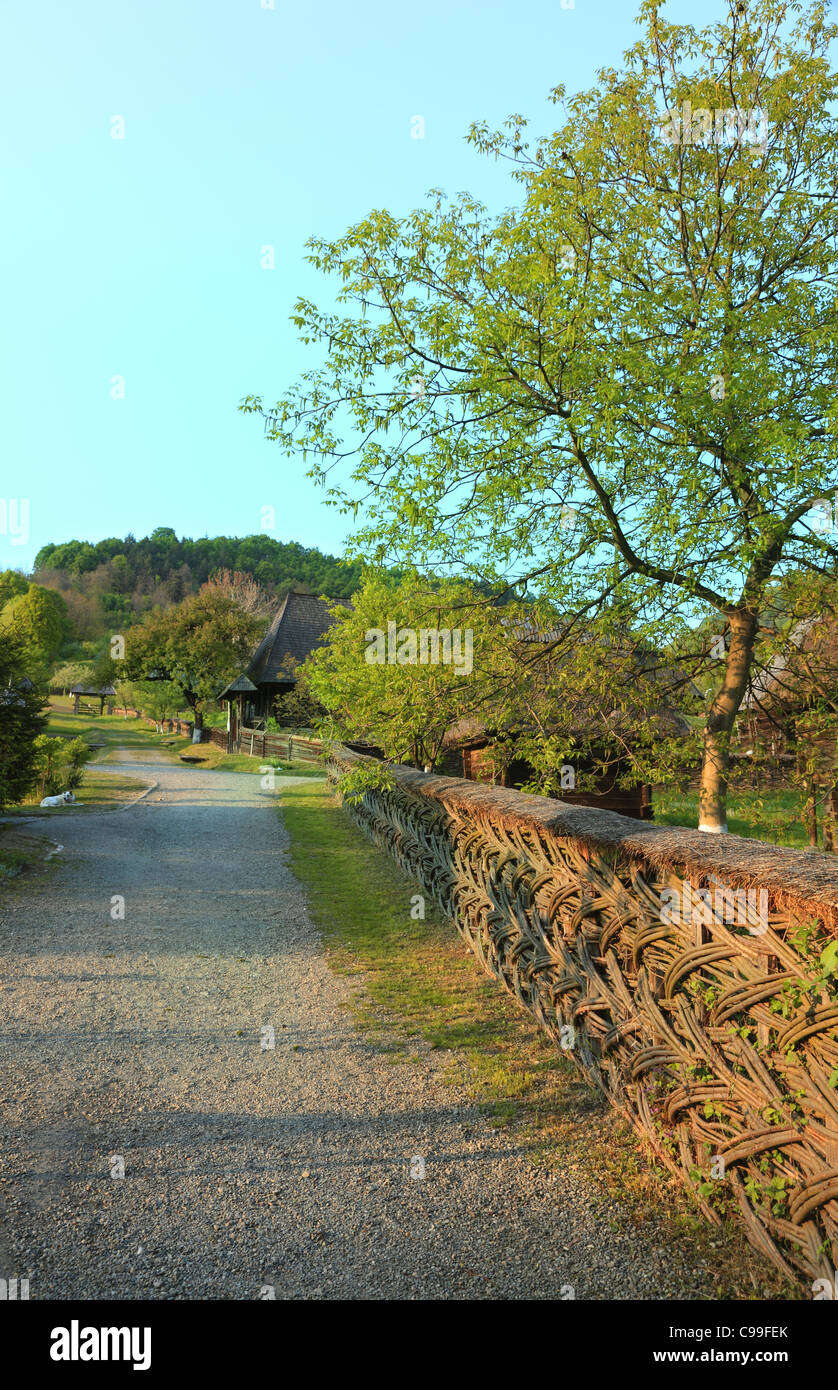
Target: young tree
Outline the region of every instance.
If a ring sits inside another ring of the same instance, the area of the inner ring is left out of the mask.
[[[731,731],[751,673],[756,631],[767,584],[787,567],[832,567],[838,547],[812,516],[834,484],[838,371],[836,82],[827,48],[837,29],[825,22],[823,6],[773,0],[730,0],[726,18],[702,30],[667,23],[656,0],[641,0],[643,35],[620,70],[604,70],[591,90],[565,100],[560,129],[529,147],[519,116],[500,134],[475,125],[470,138],[487,155],[509,161],[522,193],[517,206],[496,218],[465,194],[450,203],[438,192],[430,206],[400,220],[378,211],[335,242],[312,240],[310,261],[341,279],[344,311],[324,312],[300,300],[295,317],[305,340],[321,343],[326,358],[269,412],[252,396],[240,408],[264,413],[268,437],[317,458],[311,472],[351,514],[366,509],[357,545],[373,559],[455,570],[490,581],[525,578],[565,613],[595,624],[615,595],[637,634],[659,649],[710,615],[724,644],[724,675],[705,715],[700,821],[703,830],[724,832]],[[575,659],[595,659],[590,643]],[[339,469],[354,454],[350,479]]]
[[[8,569],[0,573],[0,611],[11,598],[14,598],[26,593],[29,587],[29,582],[23,574],[16,570]]]
[[[31,584],[26,592],[10,599],[0,613],[0,629],[15,641],[20,649],[22,658],[30,666],[29,677],[39,685],[48,681],[48,668],[70,631],[66,606],[59,593]]]
[[[178,708],[180,693],[179,689],[175,684],[162,681],[150,681],[134,686],[134,697],[138,702],[143,714],[155,721],[157,732],[162,733],[162,723],[175,714]]]
[[[243,611],[233,598],[217,590],[206,590],[188,598],[174,608],[150,613],[126,634],[125,659],[119,663],[121,678],[129,680],[170,682],[181,692],[185,703],[193,711],[196,741],[200,741],[205,702],[214,697],[246,664],[262,631],[262,622]]]
[[[0,807],[21,801],[33,784],[37,774],[37,741],[46,726],[46,718],[43,712],[46,701],[29,682],[22,650],[8,635],[0,632]]]
[[[492,688],[492,651],[498,627],[495,611],[484,609],[468,585],[449,581],[425,586],[415,581],[371,574],[354,597],[351,609],[335,604],[327,645],[315,650],[298,670],[302,692],[322,705],[329,714],[320,727],[327,737],[343,741],[362,741],[381,749],[388,760],[434,770],[448,728],[483,702]]]

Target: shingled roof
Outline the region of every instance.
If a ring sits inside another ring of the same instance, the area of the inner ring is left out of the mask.
[[[332,620],[329,606],[330,602],[337,602],[344,606],[351,607],[349,599],[327,600],[310,594],[292,591],[287,594],[247,669],[248,676],[256,685],[293,683],[297,680],[294,670],[313,650],[322,645]]]

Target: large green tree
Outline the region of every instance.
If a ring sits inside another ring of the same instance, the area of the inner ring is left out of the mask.
[[[668,647],[710,615],[724,644],[724,674],[705,716],[700,825],[707,831],[724,831],[730,734],[750,677],[759,615],[769,583],[788,567],[831,569],[838,554],[834,535],[812,517],[834,485],[838,383],[838,303],[836,89],[823,6],[773,0],[731,0],[726,17],[702,30],[666,22],[663,3],[642,0],[642,35],[619,69],[602,70],[591,90],[572,96],[555,90],[562,121],[555,133],[529,146],[520,116],[499,133],[476,124],[470,138],[486,155],[508,161],[520,190],[514,207],[496,217],[465,194],[449,202],[441,192],[407,218],[376,211],[335,242],[311,241],[310,260],[340,280],[340,304],[334,313],[300,300],[295,316],[304,340],[321,345],[324,359],[271,409],[249,396],[241,409],[264,413],[270,437],[315,459],[310,471],[352,515],[364,507],[357,545],[374,560],[454,569],[487,580],[525,580],[566,615],[570,643],[577,621],[600,623],[604,642],[616,639],[615,617],[655,648]],[[594,661],[597,644],[587,643],[574,659]]]
[[[60,594],[32,583],[26,592],[11,598],[0,612],[0,628],[14,640],[29,668],[28,674],[33,681],[42,685],[48,678],[48,668],[71,631],[66,606]]]
[[[219,589],[208,588],[170,609],[149,614],[127,633],[124,660],[114,663],[120,679],[144,681],[157,680],[169,682],[182,693],[184,702],[193,711],[196,734],[203,728],[203,707],[246,665],[265,624],[245,611],[235,599]]]
[[[6,632],[0,630],[0,807],[20,802],[36,781],[38,752],[36,744],[46,725],[46,718],[42,712],[46,702],[31,683],[27,674],[25,654],[20,644]]]

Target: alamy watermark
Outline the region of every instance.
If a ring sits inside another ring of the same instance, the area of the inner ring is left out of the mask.
[[[667,887],[662,890],[660,917],[662,923],[669,925],[709,926],[714,923],[743,926],[754,936],[764,936],[769,926],[769,898],[767,889],[731,889],[721,885],[714,888],[695,888],[686,883],[682,890]]]
[[[30,531],[30,503],[28,498],[8,498],[0,497],[0,536],[8,536],[12,545],[23,545],[28,543]]]
[[[365,631],[365,659],[368,664],[452,665],[469,675],[473,667],[473,629],[424,628],[418,630],[411,628],[398,628],[395,621],[389,621],[386,629],[372,628]]]
[[[760,108],[721,107],[715,108],[695,107],[686,99],[680,107],[668,108],[659,122],[663,139],[670,145],[729,146],[736,144],[748,144],[758,151],[765,151],[770,131],[770,127],[765,110]]]

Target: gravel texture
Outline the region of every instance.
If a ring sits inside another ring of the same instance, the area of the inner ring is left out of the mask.
[[[414,1043],[418,1061],[396,1065],[355,1031],[345,1008],[354,984],[331,972],[286,859],[287,835],[258,776],[130,762],[130,771],[158,784],[146,797],[123,810],[74,818],[72,808],[26,828],[64,846],[44,881],[4,891],[0,901],[0,1277],[29,1277],[31,1299],[438,1299],[677,1298],[667,1257],[614,1210],[606,1210],[583,1174],[552,1175],[530,1164],[512,1132],[498,1133],[449,1078],[451,1055]],[[125,920],[111,918],[114,895],[125,898]],[[262,1047],[264,1025],[275,1029],[275,1047]],[[414,1157],[424,1161],[424,1177],[410,1175]]]

